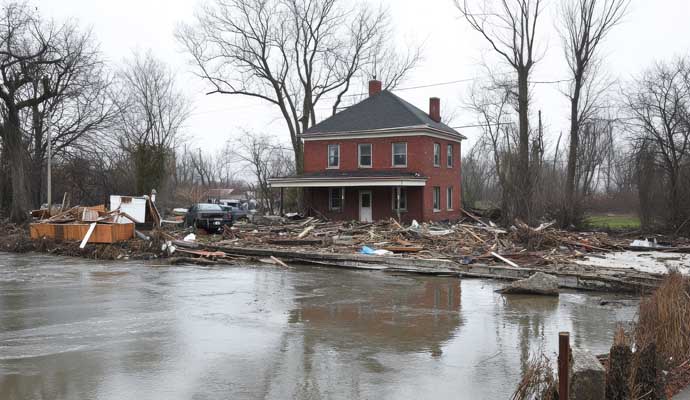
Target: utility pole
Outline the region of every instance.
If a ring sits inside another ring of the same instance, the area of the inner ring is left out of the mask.
[[[44,103],[44,122],[46,127],[47,141],[47,201],[48,217],[51,217],[52,205],[52,173],[51,169],[52,159],[52,144],[50,128],[50,107],[49,102],[45,101]],[[50,77],[46,74],[42,79],[44,90],[50,87]]]
[[[49,119],[50,115],[49,111],[46,110],[46,114],[47,118],[45,119],[47,128],[46,130],[47,134],[47,197],[48,217],[52,216],[51,215],[52,203],[52,176],[51,172],[52,156],[52,144],[50,128],[50,123]]]

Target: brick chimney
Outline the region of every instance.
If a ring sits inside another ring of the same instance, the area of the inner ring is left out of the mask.
[[[441,121],[440,110],[440,99],[437,97],[431,97],[429,100],[429,117],[436,122],[440,122]]]
[[[382,88],[382,82],[374,79],[369,81],[369,97],[371,97],[381,92]]]

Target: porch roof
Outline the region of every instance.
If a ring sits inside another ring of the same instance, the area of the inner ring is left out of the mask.
[[[415,186],[425,186],[428,178],[413,172],[383,171],[324,171],[326,172],[312,173],[285,177],[273,178],[269,179],[270,186],[278,188],[285,187],[343,187],[366,186],[380,187]]]

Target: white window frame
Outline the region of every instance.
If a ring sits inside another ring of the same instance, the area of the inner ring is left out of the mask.
[[[392,156],[391,163],[392,167],[397,168],[406,168],[408,164],[408,153],[407,142],[395,142],[391,144],[391,151]],[[405,161],[404,165],[396,165],[395,162],[395,145],[397,144],[403,144],[405,148],[404,157],[405,155]]]
[[[446,202],[446,207],[448,211],[452,211],[453,209],[453,188],[452,186],[448,186],[446,192],[446,197],[447,195]]]
[[[344,208],[344,188],[340,187],[335,187],[337,188],[329,188],[328,205],[329,212],[330,211],[342,212]],[[332,201],[334,197],[334,193],[336,193],[336,190],[339,195],[338,197],[340,200],[340,207],[336,208],[333,207],[333,203]]]
[[[441,211],[441,190],[440,186],[434,186],[432,189],[432,202],[433,212],[437,212]]]
[[[440,167],[441,163],[441,144],[434,141],[433,146],[433,163],[434,167]]]
[[[340,163],[340,144],[328,144],[327,147],[327,169],[339,169]],[[330,165],[331,158],[330,157],[331,152],[330,151],[331,147],[335,147],[337,150],[337,165],[331,166],[333,165]]]
[[[446,156],[447,160],[447,168],[453,168],[454,161],[453,160],[453,153],[454,153],[452,144],[447,144],[447,152]]]
[[[392,191],[392,203],[391,207],[393,211],[398,211],[396,208],[397,204],[397,190],[400,189],[400,195],[401,203],[404,203],[404,207],[401,207],[399,211],[402,212],[406,212],[408,210],[407,201],[407,190],[404,188],[393,187],[391,193]]]
[[[369,143],[361,143],[363,144],[358,144],[358,167],[361,168],[372,168],[373,166],[373,144]],[[364,165],[361,163],[362,151],[361,153],[362,146],[369,146],[370,152],[369,156],[370,158],[370,164],[368,165]]]

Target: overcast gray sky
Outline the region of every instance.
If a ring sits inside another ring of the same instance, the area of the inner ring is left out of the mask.
[[[206,85],[193,75],[187,57],[174,39],[173,32],[178,23],[192,20],[194,11],[203,0],[38,0],[36,4],[44,16],[58,19],[76,18],[82,27],[92,29],[106,58],[113,63],[119,63],[135,49],[144,50],[150,49],[177,72],[180,86],[193,100],[194,111],[186,126],[192,146],[212,152],[231,138],[239,136],[239,127],[275,134],[287,142],[288,135],[277,111],[260,100],[226,95],[205,96]],[[476,33],[470,30],[451,0],[369,0],[374,7],[381,3],[389,9],[399,44],[410,43],[424,43],[424,60],[402,85],[401,89],[484,76],[480,63],[484,60],[497,62],[487,43]],[[605,60],[604,68],[612,76],[624,83],[654,62],[689,53],[690,46],[690,0],[632,0],[627,16],[608,38],[602,49]],[[568,78],[555,16],[560,4],[560,0],[547,0],[540,27],[539,46],[544,55],[534,71],[532,80],[547,81]],[[398,91],[397,94],[423,109],[428,109],[428,97],[441,96],[443,115],[450,109],[455,109],[453,126],[472,124],[476,121],[462,106],[472,82],[466,82]],[[560,91],[566,88],[565,84],[541,84],[535,88],[532,110],[542,110],[545,129],[552,139],[561,131],[567,133],[568,115],[567,101]],[[464,149],[468,148],[477,134],[473,129],[463,129],[463,133],[470,138]]]

